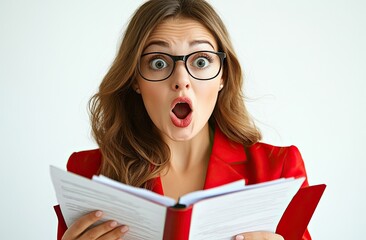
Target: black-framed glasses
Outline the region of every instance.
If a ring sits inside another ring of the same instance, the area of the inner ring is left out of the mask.
[[[161,52],[154,52],[146,53],[142,55],[138,64],[138,70],[141,77],[148,81],[162,81],[168,79],[172,74],[175,68],[176,61],[183,61],[185,65],[187,71],[194,79],[201,80],[210,80],[218,76],[221,70],[226,55],[224,52],[204,51],[197,51],[191,53],[187,55],[176,56]]]

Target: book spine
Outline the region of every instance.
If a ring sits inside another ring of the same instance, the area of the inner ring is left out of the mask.
[[[175,207],[168,208],[167,213],[164,230],[164,235],[163,240],[187,240],[189,239],[189,235],[191,219],[192,211],[193,207],[191,206],[187,208],[173,208]]]

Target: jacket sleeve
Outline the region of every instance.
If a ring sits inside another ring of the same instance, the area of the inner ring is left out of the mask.
[[[57,236],[57,240],[61,240],[62,238],[62,237],[67,229],[67,226],[64,219],[59,205],[53,206],[56,213],[58,220]]]

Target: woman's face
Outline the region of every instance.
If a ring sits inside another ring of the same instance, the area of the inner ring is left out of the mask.
[[[174,141],[182,141],[189,140],[196,136],[207,124],[215,106],[222,82],[222,71],[213,79],[204,81],[193,78],[188,72],[183,61],[176,61],[175,68],[170,76],[163,81],[152,82],[146,80],[138,74],[137,81],[134,86],[141,95],[146,109],[152,121],[162,134],[163,138],[168,138]],[[172,55],[186,55],[198,51],[218,51],[218,45],[214,37],[203,25],[196,21],[185,18],[169,18],[157,26],[157,28],[150,35],[144,48],[143,55],[149,53],[155,52],[166,53]],[[146,79],[160,78],[170,72],[171,66],[174,65],[170,58],[164,55],[158,54],[149,54],[140,59],[140,71]],[[213,77],[209,70],[214,68],[212,66],[210,56],[202,53],[190,57],[187,61],[186,65],[196,77],[204,78],[208,76]]]

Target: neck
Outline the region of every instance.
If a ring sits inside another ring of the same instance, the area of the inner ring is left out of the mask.
[[[209,124],[207,123],[197,135],[193,138],[189,140],[185,141],[174,141],[168,140],[167,143],[170,149],[171,153],[170,166],[169,170],[177,172],[184,172],[188,171],[198,165],[204,164],[208,162],[211,151],[210,134]]]

